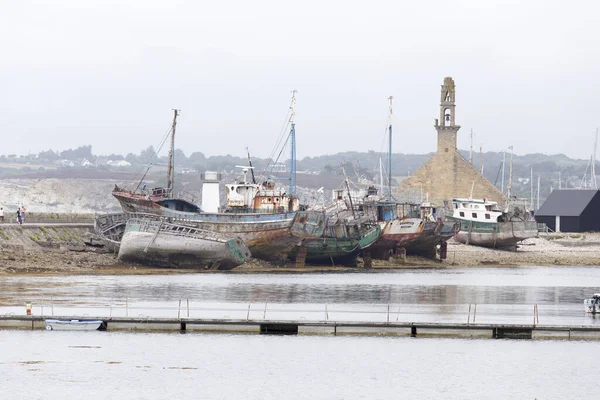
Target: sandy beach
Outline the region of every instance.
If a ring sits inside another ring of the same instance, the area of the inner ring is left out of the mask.
[[[61,246],[57,248],[50,248],[5,244],[0,244],[0,275],[41,274],[63,275],[78,274],[97,274],[118,275],[141,274],[170,274],[203,272],[214,273],[257,273],[268,272],[291,273],[314,272],[354,272],[365,271],[359,258],[359,266],[355,268],[327,265],[299,267],[290,266],[279,266],[254,259],[230,271],[209,271],[202,268],[196,269],[170,269],[118,263],[115,255],[98,248],[79,246]],[[449,268],[511,266],[600,266],[600,233],[585,233],[583,234],[555,234],[527,240],[521,243],[516,251],[507,251],[466,245],[450,241],[448,247],[448,258],[440,262],[416,256],[407,256],[406,262],[398,257],[389,261],[373,260],[373,266],[370,271],[379,271],[410,268]]]

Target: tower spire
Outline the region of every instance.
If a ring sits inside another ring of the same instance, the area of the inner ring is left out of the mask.
[[[438,153],[446,153],[453,154],[457,149],[457,133],[461,126],[456,125],[455,112],[456,107],[455,100],[455,85],[453,79],[450,77],[445,77],[441,90],[440,113],[439,119],[435,119],[435,127],[438,132]]]

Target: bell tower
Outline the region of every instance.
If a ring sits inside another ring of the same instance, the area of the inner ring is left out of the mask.
[[[461,126],[455,124],[455,85],[453,79],[450,77],[445,77],[444,82],[441,88],[440,117],[439,119],[435,119],[435,127],[438,133],[438,146],[437,151],[439,154],[448,153],[452,156],[457,149],[457,133]]]

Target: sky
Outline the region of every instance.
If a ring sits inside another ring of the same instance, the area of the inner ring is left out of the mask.
[[[458,148],[468,150],[472,128],[474,149],[486,151],[502,151],[513,145],[515,154],[542,153],[589,159],[593,151],[596,128],[600,127],[600,3],[594,1],[516,0],[415,1],[304,1],[64,0],[0,0],[0,127],[3,137],[0,154],[24,154],[92,145],[94,154],[125,154],[158,145],[171,124],[173,108],[181,109],[175,145],[188,155],[199,150],[206,155],[245,155],[245,146],[257,158],[271,155],[288,113],[292,90],[297,90],[296,127],[298,158],[348,151],[387,151],[385,133],[388,116],[388,96],[394,96],[393,123],[393,153],[423,154],[435,151],[437,137],[433,124],[439,113],[440,89],[444,76],[452,76],[456,84],[456,120],[459,125]]]

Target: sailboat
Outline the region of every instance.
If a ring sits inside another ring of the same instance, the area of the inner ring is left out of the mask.
[[[279,204],[287,205],[273,207],[273,188],[268,184],[260,185],[248,182],[244,177],[244,182],[227,185],[228,201],[227,212],[213,213],[203,212],[198,206],[182,198],[174,196],[173,190],[174,168],[174,138],[178,112],[174,114],[171,136],[171,145],[167,188],[156,188],[149,191],[129,191],[116,187],[112,194],[119,201],[125,213],[146,213],[160,216],[204,232],[214,232],[233,239],[239,238],[243,241],[254,257],[269,261],[284,262],[292,248],[307,239],[320,237],[324,231],[325,219],[323,213],[298,210],[298,201],[295,195],[295,90],[292,95],[291,116],[289,121],[291,125],[290,138],[292,145],[292,173],[290,177],[290,189],[288,193],[281,192],[277,199]],[[236,195],[245,192],[241,202],[236,202]],[[125,243],[121,243],[121,253]]]
[[[368,213],[375,216],[382,229],[381,238],[371,247],[371,254],[373,258],[387,260],[392,252],[403,247],[408,253],[423,255],[432,258],[436,257],[438,245],[442,246],[458,231],[459,223],[446,224],[435,217],[435,208],[427,201],[420,204],[401,203],[392,199],[391,178],[392,138],[392,105],[393,97],[389,96],[388,153],[388,192],[386,198],[378,198],[374,195],[369,196],[362,204],[362,208]],[[440,258],[445,258],[445,252],[441,251]],[[376,194],[376,189],[372,187],[371,192]]]

